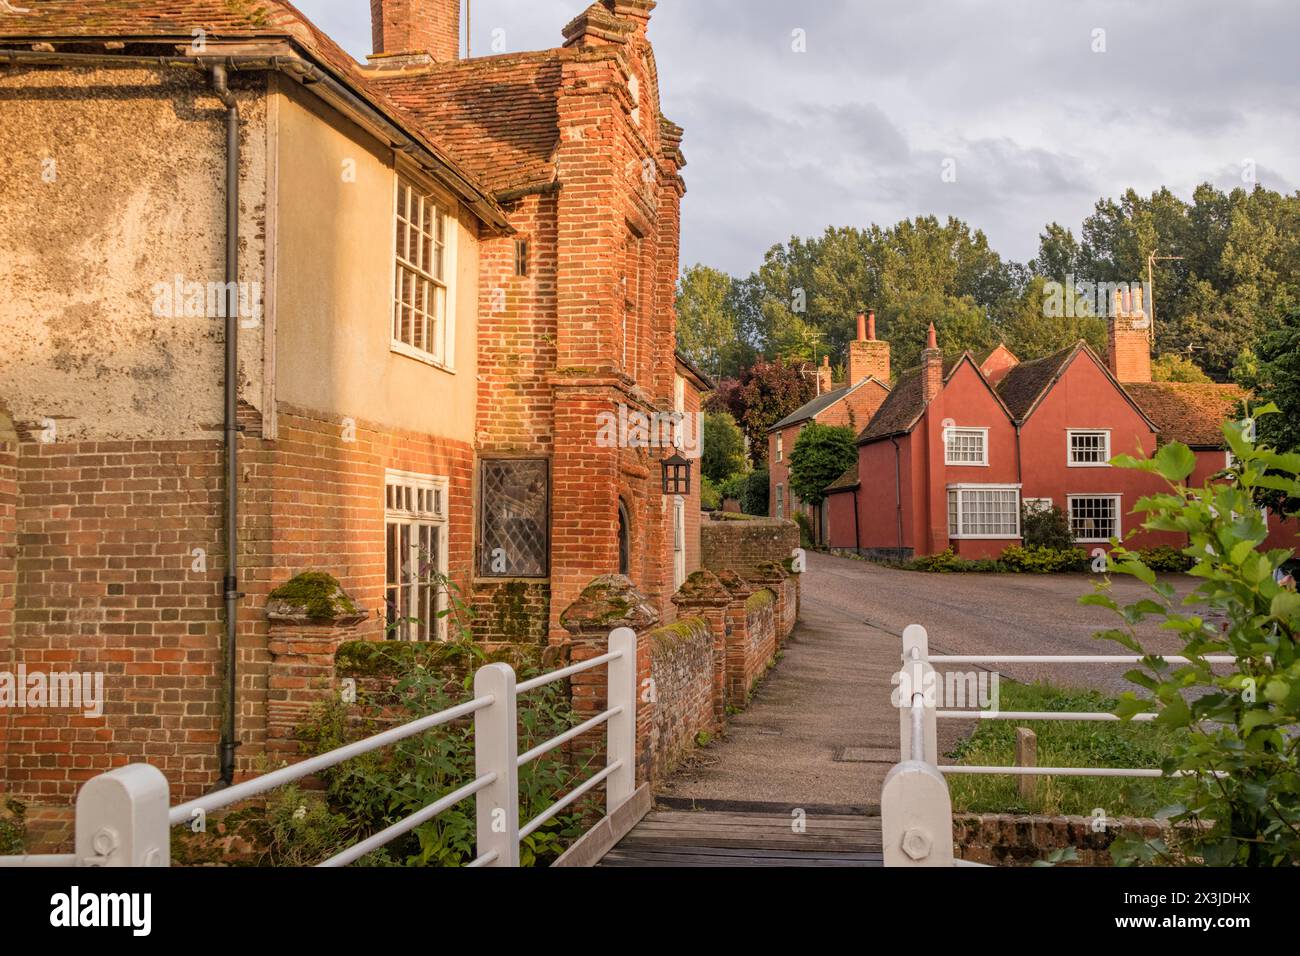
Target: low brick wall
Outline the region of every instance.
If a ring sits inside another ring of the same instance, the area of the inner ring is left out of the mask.
[[[744,576],[766,562],[782,564],[790,558],[793,551],[800,546],[798,526],[791,520],[771,518],[708,521],[701,524],[701,563],[703,567],[714,572],[730,570]]]
[[[776,598],[771,590],[764,588],[753,593],[746,599],[744,610],[746,621],[744,656],[744,689],[746,702],[754,686],[766,671],[775,656],[777,643]]]
[[[695,745],[699,733],[715,733],[718,729],[715,719],[713,665],[714,637],[708,621],[701,617],[687,617],[650,632],[645,638],[650,648],[650,674],[653,682],[654,698],[651,703],[650,760],[652,779],[663,779]]]
[[[1136,835],[1144,839],[1168,835],[1168,828],[1155,820],[1127,817],[1108,819],[1105,830],[1094,830],[1095,818],[1082,816],[1051,816],[1008,814],[953,814],[954,854],[960,859],[978,863],[1007,866],[1027,866],[1044,859],[1055,850],[1074,847],[1078,858],[1072,865],[1107,866],[1112,864],[1109,848],[1119,834]]]

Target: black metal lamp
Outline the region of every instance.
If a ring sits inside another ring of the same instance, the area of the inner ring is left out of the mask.
[[[685,496],[690,494],[690,482],[691,466],[690,462],[677,453],[661,461],[662,471],[662,486],[664,495],[681,495]]]

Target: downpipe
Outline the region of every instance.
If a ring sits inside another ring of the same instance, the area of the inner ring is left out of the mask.
[[[239,312],[238,306],[239,126],[239,113],[236,99],[228,86],[227,68],[223,63],[211,66],[211,88],[226,110],[225,286],[227,298],[225,313],[225,333],[224,410],[226,571],[223,580],[225,628],[224,660],[225,666],[224,708],[220,746],[220,787],[230,786],[234,782],[235,766],[237,694],[237,635],[239,591],[238,583],[238,435],[242,429],[237,420],[237,387]]]

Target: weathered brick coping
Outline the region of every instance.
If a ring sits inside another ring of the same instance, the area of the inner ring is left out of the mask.
[[[1079,856],[1074,865],[1112,866],[1109,848],[1119,834],[1135,835],[1148,839],[1169,834],[1169,826],[1151,818],[1120,817],[1106,818],[1104,829],[1096,829],[1098,820],[1089,816],[1004,814],[953,814],[953,834],[956,857],[973,862],[1000,865],[1028,865],[1045,858],[1054,850],[1073,847]]]

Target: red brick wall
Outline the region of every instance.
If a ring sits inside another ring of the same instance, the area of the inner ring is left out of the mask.
[[[701,732],[715,733],[720,729],[715,718],[715,692],[713,676],[713,657],[714,637],[707,621],[699,617],[686,617],[669,626],[656,629],[640,639],[650,647],[650,676],[654,683],[654,701],[648,705],[651,713],[649,736],[651,779],[663,779],[695,745],[697,735]]]
[[[42,800],[70,800],[80,782],[115,765],[146,759],[167,774],[176,800],[195,796],[215,783],[222,695],[223,455],[219,440],[182,442],[23,443],[18,460],[15,658],[32,670],[104,671],[106,706],[102,719],[45,709],[13,715],[4,780],[11,791]],[[251,773],[265,742],[268,656],[264,608],[268,591],[304,569],[333,573],[370,616],[357,630],[359,636],[383,639],[384,531],[383,488],[385,468],[449,477],[449,572],[462,586],[469,581],[472,449],[462,444],[355,423],[355,441],[344,441],[343,423],[282,407],[279,440],[241,442],[241,590],[239,639],[239,773]],[[197,572],[195,549],[203,549],[207,569]],[[0,484],[0,529],[6,520]]]
[[[16,516],[17,496],[17,442],[0,439],[0,671],[14,672],[14,652],[13,637],[16,578],[17,534]],[[4,771],[8,765],[8,746],[12,714],[9,709],[0,709],[0,792],[6,788]],[[0,412],[0,430],[7,424],[7,418]]]
[[[702,567],[717,572],[730,569],[743,576],[765,562],[781,563],[789,559],[794,549],[799,547],[798,527],[791,521],[771,519],[738,519],[704,522],[701,529]]]

